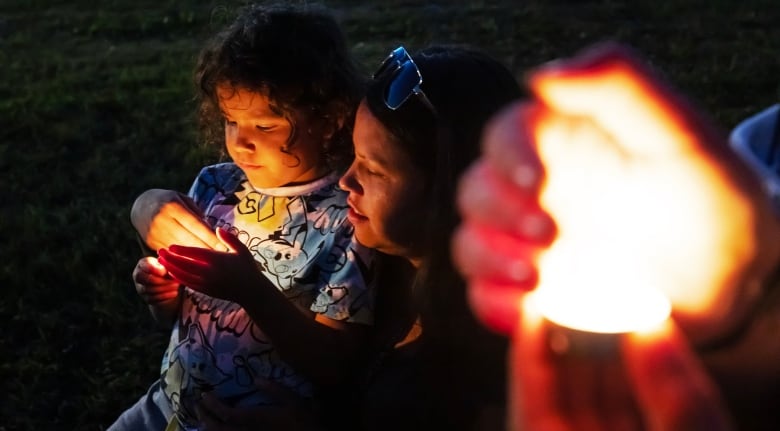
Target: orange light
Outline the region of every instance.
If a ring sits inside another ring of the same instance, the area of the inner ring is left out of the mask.
[[[614,61],[609,66],[561,79],[555,72],[543,71],[531,77],[530,86],[545,107],[534,124],[533,133],[547,177],[541,193],[541,205],[555,218],[559,233],[553,245],[539,257],[540,279],[534,301],[543,315],[561,325],[594,332],[627,332],[656,325],[670,314],[670,302],[677,311],[698,313],[712,306],[717,299],[715,286],[723,285],[752,255],[753,239],[744,229],[752,224],[752,214],[747,203],[697,145],[696,137],[686,128],[686,122],[636,70],[624,62]]]

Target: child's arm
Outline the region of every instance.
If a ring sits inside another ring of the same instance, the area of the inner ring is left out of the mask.
[[[261,274],[254,259],[249,251],[239,240],[222,229],[217,229],[218,236],[233,251],[223,252],[194,247],[174,246],[159,250],[160,260],[172,277],[182,284],[211,296],[228,300],[240,304],[271,340],[284,360],[311,379],[321,384],[334,384],[342,381],[358,356],[358,350],[368,332],[368,326],[337,321],[318,314],[312,319],[312,312],[301,310],[284,296],[268,279]]]
[[[176,317],[180,304],[180,284],[167,275],[166,269],[153,257],[146,257],[139,260],[133,272],[133,279],[137,292],[148,306],[150,312],[156,321],[167,328],[171,327]]]

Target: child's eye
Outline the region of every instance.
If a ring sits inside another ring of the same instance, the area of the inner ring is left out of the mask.
[[[265,126],[258,125],[254,126],[259,130],[264,132],[268,132],[274,129],[276,127],[272,126]]]
[[[235,121],[231,121],[227,119],[225,119],[225,126],[233,127],[236,126],[237,123]]]

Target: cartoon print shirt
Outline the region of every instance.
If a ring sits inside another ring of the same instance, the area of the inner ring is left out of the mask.
[[[353,240],[353,228],[346,218],[346,193],[337,186],[338,176],[334,174],[304,185],[261,190],[252,188],[243,172],[232,162],[203,167],[189,193],[205,214],[207,222],[213,227],[222,227],[236,235],[254,255],[260,271],[290,299],[332,319],[367,324],[373,324],[373,293],[366,283],[370,279],[371,252]],[[257,405],[270,402],[255,388],[254,379],[260,377],[281,383],[305,397],[313,395],[310,383],[281,360],[269,340],[238,304],[216,298],[185,288],[180,315],[173,330],[168,348],[163,358],[161,372],[161,386],[180,422],[185,428],[195,424],[194,402],[202,392],[213,391],[230,405]]]

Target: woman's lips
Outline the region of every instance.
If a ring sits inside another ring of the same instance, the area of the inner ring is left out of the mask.
[[[357,210],[355,208],[354,204],[348,201],[347,203],[349,207],[348,210],[347,217],[354,225],[356,221],[357,222],[363,221],[368,219],[367,217],[362,214]]]

